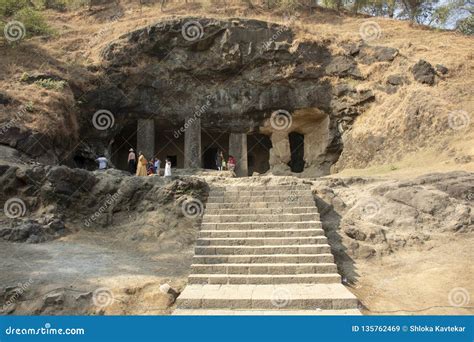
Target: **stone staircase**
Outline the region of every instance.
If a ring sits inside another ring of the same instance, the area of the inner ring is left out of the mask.
[[[204,214],[188,284],[177,300],[176,315],[234,314],[359,314],[357,298],[343,286],[320,221],[310,188],[304,185],[278,186],[238,186],[218,187],[211,189]]]

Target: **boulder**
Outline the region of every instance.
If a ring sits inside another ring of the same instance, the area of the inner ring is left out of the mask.
[[[351,57],[345,56],[335,56],[330,62],[325,69],[327,74],[343,77],[350,76],[360,79],[363,78],[362,73],[357,69],[357,64]]]
[[[441,64],[436,64],[435,67],[437,72],[443,75],[447,74],[449,70],[448,68]]]
[[[393,61],[399,52],[397,49],[389,47],[363,45],[360,49],[357,58],[362,64],[366,64],[370,65],[376,62],[389,62]]]
[[[8,95],[4,93],[0,93],[0,105],[7,105],[11,103],[12,102],[12,98]]]
[[[394,75],[389,75],[387,78],[387,83],[394,86],[398,86],[402,85],[406,83],[406,80],[402,75],[398,74],[392,74]]]
[[[436,72],[432,65],[426,61],[422,60],[419,60],[411,69],[411,71],[416,81],[423,84],[427,84],[431,86],[434,85],[435,81]]]

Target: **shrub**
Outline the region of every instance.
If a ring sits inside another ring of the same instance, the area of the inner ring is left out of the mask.
[[[58,91],[63,89],[67,83],[66,81],[62,80],[56,81],[58,80],[46,79],[41,79],[34,82],[34,83],[39,86],[50,90],[54,90]]]
[[[31,8],[27,7],[17,12],[13,17],[13,19],[18,21],[22,23],[25,27],[26,31],[26,36],[45,35],[53,33],[51,29],[47,24],[41,13]]]
[[[13,16],[16,13],[22,9],[27,7],[30,6],[30,2],[27,0],[0,0],[0,16],[7,17]]]
[[[457,24],[457,31],[461,32],[462,34],[469,35],[474,35],[474,15],[470,15],[470,16],[464,19],[459,21]]]

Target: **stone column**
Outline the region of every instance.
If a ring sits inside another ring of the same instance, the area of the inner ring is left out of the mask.
[[[184,149],[184,168],[201,168],[202,159],[201,156],[201,121],[200,117],[192,116],[185,120]]]
[[[137,125],[137,155],[140,150],[142,152],[147,160],[149,160],[154,157],[155,151],[155,124],[154,119],[139,119]]]
[[[288,164],[291,160],[291,153],[289,141],[288,132],[286,131],[274,131],[271,135],[272,148],[270,149],[269,158],[269,162],[270,168],[273,174],[279,175],[285,172],[290,172],[291,170]]]
[[[236,159],[236,163],[235,172],[238,177],[248,177],[248,170],[247,147],[247,135],[239,133],[231,133],[229,137],[229,155],[231,155]]]

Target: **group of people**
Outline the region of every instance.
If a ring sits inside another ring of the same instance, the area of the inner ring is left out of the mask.
[[[149,161],[145,157],[142,152],[138,152],[138,157],[133,148],[130,148],[128,156],[128,164],[129,172],[138,176],[143,176],[160,175],[161,160],[156,157]],[[226,170],[235,171],[236,161],[234,157],[229,155],[227,162],[224,156],[224,152],[220,150],[217,152],[215,161],[217,169],[221,171]],[[108,160],[103,156],[96,159],[99,165],[99,170],[106,170],[108,165]],[[171,177],[171,161],[167,158],[165,163],[164,174],[165,177]]]
[[[216,165],[217,169],[221,171],[226,170],[232,171],[232,173],[235,169],[236,161],[234,157],[230,155],[229,156],[228,160],[225,159],[223,151],[222,152],[221,150],[217,152],[216,157]]]
[[[145,157],[142,152],[138,152],[138,158],[132,147],[129,151],[128,162],[129,172],[138,176],[143,176],[160,175],[161,160],[156,157],[149,161]],[[166,159],[164,172],[164,176],[167,177],[171,176],[171,161],[168,159]]]

